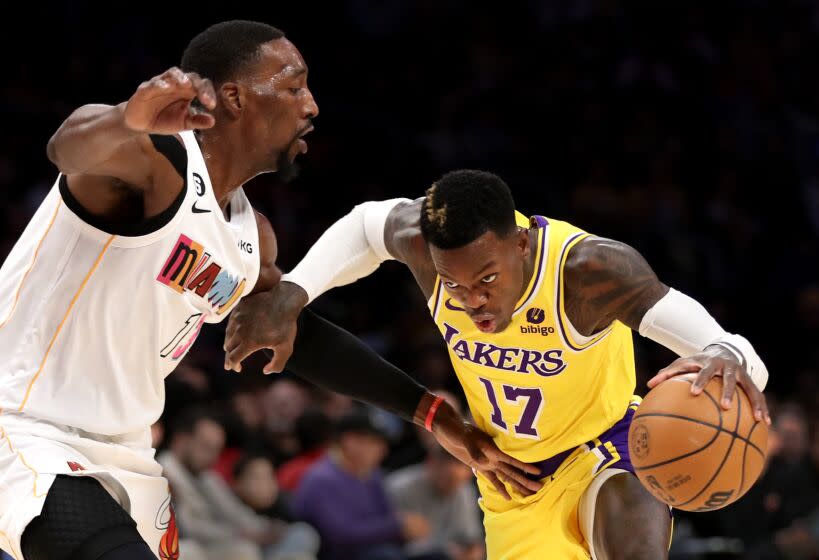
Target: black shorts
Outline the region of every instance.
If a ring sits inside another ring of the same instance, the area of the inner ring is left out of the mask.
[[[48,493],[41,514],[30,522],[22,535],[21,547],[25,560],[96,560],[107,552],[130,543],[145,543],[137,530],[135,521],[96,480],[90,477],[58,475]]]

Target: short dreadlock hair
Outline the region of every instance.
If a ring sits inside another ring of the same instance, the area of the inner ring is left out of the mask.
[[[184,51],[181,62],[181,69],[186,72],[194,72],[218,84],[235,78],[236,74],[249,62],[257,60],[260,54],[260,46],[264,43],[286,36],[281,30],[267,24],[243,20],[233,20],[214,24],[193,38]]]
[[[514,201],[510,189],[500,177],[489,172],[474,170],[457,170],[445,174],[428,189],[422,207],[420,224],[423,236],[426,242],[440,249],[454,249],[467,245],[488,231],[492,231],[499,237],[505,237],[514,231],[516,225]]]

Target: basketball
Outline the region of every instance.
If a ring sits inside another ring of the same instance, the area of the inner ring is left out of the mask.
[[[730,409],[725,411],[720,405],[722,381],[719,377],[712,378],[699,396],[691,395],[690,389],[694,376],[679,376],[662,383],[649,392],[637,410],[629,431],[629,449],[631,460],[640,481],[656,498],[675,508],[688,511],[711,511],[727,506],[745,494],[758,478],[763,468],[767,446],[768,428],[764,421],[755,421],[750,400],[742,388],[737,386]]]

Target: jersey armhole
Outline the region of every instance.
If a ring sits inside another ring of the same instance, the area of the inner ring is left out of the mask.
[[[436,276],[433,292],[428,301],[428,306],[434,322],[437,321],[438,312],[442,299],[442,293],[444,290],[440,276]]]
[[[595,345],[609,334],[614,326],[613,322],[597,333],[587,336],[580,334],[571,322],[565,311],[564,300],[565,291],[563,270],[570,250],[575,245],[591,235],[584,232],[580,232],[573,235],[564,243],[556,267],[555,277],[556,293],[555,305],[558,329],[565,344],[571,349],[577,352],[590,348]]]
[[[59,181],[59,191],[62,198],[68,208],[85,223],[105,233],[125,237],[138,237],[148,235],[161,229],[171,221],[181,207],[187,193],[187,152],[180,140],[173,136],[149,135],[155,149],[165,157],[173,166],[183,179],[183,185],[181,191],[168,208],[156,215],[137,222],[125,223],[118,221],[108,220],[103,217],[92,214],[84,207],[78,201],[70,190],[66,175],[61,175]]]

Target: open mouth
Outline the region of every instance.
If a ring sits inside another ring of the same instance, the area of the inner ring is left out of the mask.
[[[311,125],[306,129],[299,134],[297,138],[296,145],[298,146],[299,152],[303,154],[308,151],[308,147],[307,143],[304,139],[305,136],[314,130],[314,127]]]
[[[497,324],[495,316],[491,314],[480,314],[471,317],[471,319],[480,331],[485,332],[494,332],[496,328]]]

